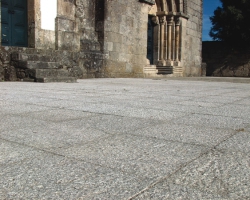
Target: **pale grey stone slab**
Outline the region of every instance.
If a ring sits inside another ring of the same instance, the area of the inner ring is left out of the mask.
[[[249,91],[249,84],[221,83],[213,82],[166,80],[132,79],[90,79],[80,80],[76,84],[54,83],[42,84],[17,82],[1,83],[0,90],[0,135],[3,139],[0,145],[0,178],[0,186],[0,199],[128,199],[144,189],[150,187],[137,198],[147,199],[249,199],[249,147],[248,142],[250,129],[248,105],[250,96]],[[169,177],[164,181],[160,181],[163,177]],[[216,149],[209,153],[211,148]]]
[[[20,117],[17,115],[4,115],[4,117],[2,118],[0,118],[0,133],[7,130],[7,131],[20,129],[28,127],[33,127],[38,126],[47,127],[45,126],[49,123],[48,122],[40,120],[24,117]]]
[[[208,102],[221,103],[225,103],[230,104],[228,103],[233,103],[242,99],[242,97],[235,97],[226,95],[222,96],[221,95],[217,96],[207,96],[195,99],[198,101]]]
[[[202,191],[207,193],[220,195],[226,199],[246,199],[250,198],[250,170],[249,155],[239,152],[229,151],[225,151],[222,150],[218,151],[212,151],[204,155],[187,166],[183,168],[175,174],[173,176],[171,179],[173,183],[187,187],[191,187]]]
[[[21,91],[17,93],[11,93],[11,90],[9,94],[6,94],[1,97],[4,98],[5,101],[22,104],[26,103],[29,104],[33,104],[41,102],[48,102],[54,100],[55,100],[59,97],[57,95],[57,98],[54,94],[54,98],[49,98],[47,94],[48,93],[36,93],[36,91]]]
[[[188,101],[182,101],[174,102],[174,104],[178,105],[187,106],[185,107],[190,106],[195,106],[201,108],[210,108],[219,107],[224,105],[224,103],[220,103],[208,102],[199,101],[195,101],[192,99]]]
[[[130,173],[135,173],[143,177],[152,178],[160,177],[166,175],[187,162],[197,157],[205,151],[207,151],[207,148],[199,145],[185,144],[178,142],[168,141],[144,137],[135,136],[124,134],[118,134],[120,135],[115,135],[105,138],[96,140],[94,143],[79,145],[60,150],[60,153],[66,156],[105,166],[118,169]]]
[[[155,186],[138,195],[131,199],[132,200],[146,200],[144,199],[151,200],[161,200],[159,199],[174,200],[179,199],[192,200],[196,199],[209,200],[213,199],[214,200],[230,200],[227,198],[223,198],[221,195],[208,193],[201,191],[191,187],[186,186],[186,187],[166,181],[166,182],[158,184]]]
[[[125,96],[118,95],[114,95],[113,93],[113,95],[105,97],[99,98],[100,103],[104,103],[119,106],[121,101],[123,102],[123,105],[125,105],[128,107],[147,108],[157,108],[164,109],[166,104],[178,103],[179,102],[190,100],[193,99],[190,97],[183,97],[171,95],[170,96],[166,95],[167,96],[161,96],[158,94],[153,95],[155,96],[149,97],[147,96],[143,98],[137,96],[137,94],[133,95],[123,95]],[[157,97],[157,98],[154,97],[158,96]]]
[[[82,111],[98,113],[103,114],[109,114],[123,116],[140,118],[144,118],[158,120],[167,120],[179,117],[185,116],[187,114],[179,111],[181,110],[179,110],[175,111],[175,110],[172,105],[172,110],[168,111],[167,111],[161,105],[159,109],[155,108],[137,108],[136,106],[132,107],[129,105],[123,104],[115,105],[109,104],[105,104],[101,103],[99,104],[95,103],[97,104],[84,104],[77,106],[68,108],[74,110],[82,110]]]
[[[225,104],[218,107],[216,107],[208,109],[200,109],[199,113],[203,114],[216,115],[228,117],[243,118],[241,119],[249,120],[250,122],[250,106],[245,105],[241,105],[237,104],[233,103],[235,104]]]
[[[204,127],[193,125],[185,125],[175,124],[167,122],[160,124],[137,130],[133,132],[130,134],[137,135],[148,137],[149,141],[152,138],[165,139],[163,140],[171,141],[187,143],[194,144],[210,146],[211,147],[216,145],[231,135],[235,133],[235,131],[233,130],[226,130],[210,127]]]
[[[250,121],[245,128],[244,130],[250,132]]]
[[[228,93],[228,96],[238,97],[245,98],[249,99],[250,98],[249,85],[250,84],[242,84],[241,86],[239,85],[235,91]],[[223,89],[225,89],[224,87]]]
[[[31,159],[28,159],[14,165],[0,166],[1,172],[1,177],[5,177],[0,179],[0,198],[3,199],[95,199],[97,195],[105,199],[125,199],[138,192],[148,184],[150,184],[150,180],[140,178],[135,175],[95,165],[80,161],[74,160],[59,156],[45,153]]]
[[[143,108],[129,107],[127,108],[122,109],[124,110],[120,110],[116,111],[116,114],[124,116],[141,118],[159,120],[171,120],[177,118],[182,117],[187,115],[187,113],[182,112],[178,110],[176,112],[173,108],[173,110],[166,111],[166,109],[162,108],[157,109],[153,108],[152,109],[148,108]]]
[[[7,140],[11,141],[16,142],[41,149],[59,149],[71,146],[80,143],[88,143],[98,138],[104,138],[108,136],[108,134],[102,131],[93,129],[88,127],[68,127],[64,125],[56,124],[48,124],[45,126],[32,126],[20,129],[7,131],[3,131],[0,133],[0,137]]]
[[[239,151],[243,152],[247,154],[250,154],[250,132],[246,132],[242,130],[243,131],[240,131],[236,134],[234,135],[230,138],[222,143],[218,146],[215,148],[220,149],[226,149],[232,151]]]
[[[40,153],[29,147],[24,146],[19,144],[18,143],[6,140],[3,140],[1,136],[0,135],[1,140],[0,138],[0,166],[7,166],[13,164],[14,164],[23,160],[32,158],[40,155]]]
[[[95,111],[97,106],[97,109],[99,105],[104,103],[103,102],[102,99],[97,97],[98,98],[94,99],[91,97],[89,98],[85,98],[81,100],[80,98],[78,99],[71,99],[63,100],[63,99],[47,102],[42,102],[36,103],[36,105],[49,107],[57,109],[63,109],[76,110],[78,109],[74,109],[74,107],[81,108],[83,108],[78,110],[86,111],[92,111],[89,109],[93,107],[94,111]],[[85,108],[87,109],[82,109]],[[73,109],[72,108],[73,106]]]
[[[232,117],[219,116],[213,115],[197,114],[193,114],[188,116],[180,118],[174,122],[172,123],[191,125],[198,125],[204,127],[211,127],[218,128],[229,129],[238,130],[243,128],[247,126],[247,122],[249,121],[244,119]]]
[[[235,103],[235,104],[239,105],[237,104],[241,105],[250,106],[250,94],[249,97],[243,99],[236,102]]]
[[[133,199],[204,199],[231,199],[229,200],[238,199],[250,199],[250,169],[249,156],[240,152],[220,151],[211,151],[179,170],[174,174],[157,183]]]
[[[52,109],[52,108],[45,111],[32,112],[28,113],[21,114],[18,116],[24,116],[28,118],[31,118],[45,121],[54,122],[61,122],[73,120],[86,118],[96,116],[96,114],[82,111],[71,110],[63,109]]]
[[[40,111],[46,111],[50,109],[44,106],[40,106],[29,104],[10,101],[1,101],[0,104],[0,111],[5,114],[15,114],[26,113]]]
[[[70,129],[70,127],[77,127],[75,128],[88,127],[93,128],[93,129],[105,131],[107,133],[111,133],[115,134],[120,133],[125,133],[132,132],[135,130],[140,129],[146,127],[152,126],[159,123],[159,121],[158,120],[150,119],[144,119],[140,118],[130,117],[115,115],[100,114],[96,114],[96,115],[91,117],[75,120],[65,121],[64,124],[66,126]]]

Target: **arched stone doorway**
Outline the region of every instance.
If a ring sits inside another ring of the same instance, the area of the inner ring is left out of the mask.
[[[165,67],[163,71],[167,71],[171,73],[182,73],[181,66],[181,62],[182,54],[181,50],[182,42],[182,21],[187,20],[186,9],[186,0],[156,0],[156,4],[153,6],[149,12],[149,18],[152,29],[152,23],[154,28],[153,35],[154,33],[153,40],[153,51],[151,57],[148,53],[147,57],[152,60],[150,60],[150,64],[155,64],[160,70],[163,67]],[[148,34],[148,42],[150,39],[150,34]],[[169,69],[165,69],[166,67]]]

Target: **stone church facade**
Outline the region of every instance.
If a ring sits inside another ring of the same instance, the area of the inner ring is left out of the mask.
[[[41,0],[1,0],[1,35],[0,58],[0,79],[11,80],[22,80],[42,82],[62,81],[73,82],[78,78],[126,77],[164,77],[200,76],[201,66],[202,6],[202,0],[57,0],[56,17],[51,19],[55,22],[54,30],[48,30],[41,27],[42,16],[46,16],[46,10],[41,10]]]

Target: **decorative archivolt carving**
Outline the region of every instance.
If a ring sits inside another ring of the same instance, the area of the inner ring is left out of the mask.
[[[166,12],[170,13],[168,12],[174,13],[172,12],[176,13],[183,12],[181,13],[187,14],[187,0],[157,0],[155,1],[158,9],[158,12]]]

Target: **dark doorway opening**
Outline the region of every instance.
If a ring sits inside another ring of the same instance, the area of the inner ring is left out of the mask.
[[[153,64],[154,56],[153,57],[154,53],[154,24],[152,20],[153,16],[149,15],[148,18],[148,24],[147,39],[147,59],[149,60],[151,65]]]
[[[27,47],[27,0],[2,0],[1,3],[1,42],[2,46],[12,46]]]

